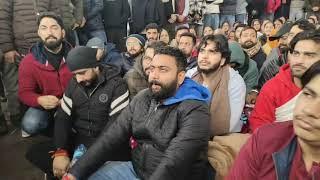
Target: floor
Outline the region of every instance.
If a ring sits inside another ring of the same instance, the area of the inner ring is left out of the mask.
[[[44,180],[44,174],[39,170],[35,168],[26,160],[25,161],[24,155],[27,150],[32,144],[47,140],[45,139],[47,138],[39,136],[27,138],[21,138],[21,131],[17,129],[10,129],[8,134],[0,137],[0,180]]]

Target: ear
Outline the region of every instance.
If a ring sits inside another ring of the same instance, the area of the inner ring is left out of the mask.
[[[66,33],[64,29],[62,29],[62,34],[63,40],[65,37]]]
[[[179,86],[184,82],[185,78],[185,76],[186,72],[184,71],[182,71],[178,73],[178,78],[177,76],[178,80],[178,86]]]
[[[220,62],[220,66],[221,66],[225,65],[226,59],[227,58],[222,58]]]

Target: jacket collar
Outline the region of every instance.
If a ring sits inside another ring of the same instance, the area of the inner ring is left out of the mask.
[[[292,135],[290,143],[281,150],[272,154],[273,159],[276,173],[277,179],[278,180],[287,180],[289,177],[291,167],[297,147],[297,137],[294,135]]]

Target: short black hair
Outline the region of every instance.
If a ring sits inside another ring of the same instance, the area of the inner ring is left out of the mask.
[[[186,71],[187,63],[186,57],[185,56],[182,52],[182,51],[177,48],[172,47],[168,46],[162,46],[164,47],[156,48],[155,51],[155,55],[167,55],[172,57],[176,60],[176,64],[177,66],[178,72],[185,71]]]
[[[146,47],[145,49],[151,48],[152,49],[156,49],[161,47],[166,46],[166,43],[165,43],[161,41],[156,41],[149,43]]]
[[[193,38],[192,39],[193,45],[196,45],[196,37],[193,33],[187,32],[183,33],[182,33],[180,37],[180,39],[181,41],[181,37],[185,36]]]
[[[239,23],[241,24],[238,24],[235,28],[235,32],[238,28],[243,27],[243,28],[246,27],[248,26],[245,24]]]
[[[181,25],[177,27],[176,30],[175,36],[176,34],[177,36],[177,32],[181,30],[188,30],[188,33],[190,31],[189,27],[188,27],[184,25]]]
[[[301,78],[302,87],[304,87],[315,77],[319,75],[320,75],[320,60],[316,62],[303,74],[303,76]]]
[[[317,27],[313,24],[304,19],[300,19],[293,23],[292,27],[297,25],[299,29],[303,30],[304,31],[309,31],[317,29],[315,28]]]
[[[55,20],[59,25],[62,28],[60,29],[64,29],[64,24],[62,18],[54,13],[55,12],[44,12],[40,14],[37,20],[37,25],[39,26],[42,19],[45,18],[51,18]]]
[[[254,31],[256,34],[257,37],[257,33],[256,29],[252,28],[254,27],[249,26],[245,26],[241,32],[240,33],[240,37],[241,37],[243,32],[250,29]]]
[[[146,25],[145,29],[146,31],[150,29],[157,29],[157,32],[160,33],[160,31],[159,26],[155,23],[150,23]]]
[[[306,40],[310,40],[315,42],[315,43],[320,45],[319,42],[320,44],[320,32],[317,30],[311,30],[307,31],[303,31],[299,33],[294,37],[290,43],[289,48],[290,46],[290,53],[292,53],[296,45],[299,41]]]
[[[219,35],[208,35],[202,38],[202,39],[199,45],[198,50],[199,52],[200,50],[200,48],[204,46],[205,48],[208,44],[208,42],[214,42],[216,46],[218,53],[219,51],[222,55],[222,57],[226,59],[226,61],[224,65],[229,64],[230,60],[231,52],[229,49],[228,40],[224,35],[217,34]]]

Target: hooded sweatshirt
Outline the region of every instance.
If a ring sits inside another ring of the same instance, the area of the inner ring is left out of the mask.
[[[289,101],[297,95],[301,90],[300,88],[295,85],[292,79],[291,69],[288,64],[284,64],[280,69],[279,73],[273,78],[267,82],[265,84],[262,88],[258,97],[256,103],[249,120],[249,125],[252,132],[263,125],[272,123],[276,120],[275,113],[277,108],[283,105]]]
[[[229,42],[229,49],[231,50],[231,54],[230,63],[236,63],[237,65],[234,69],[239,72],[239,73],[243,78],[245,82],[247,92],[249,92],[258,85],[258,77],[259,73],[256,62],[249,58],[249,57],[243,50],[239,44],[235,42],[231,42],[230,44]]]

